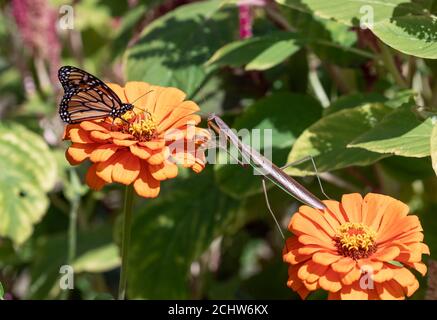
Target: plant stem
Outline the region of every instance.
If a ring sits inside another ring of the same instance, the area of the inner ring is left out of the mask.
[[[123,228],[122,235],[121,254],[122,258],[121,267],[118,297],[119,300],[124,300],[125,298],[127,282],[127,273],[128,255],[131,233],[132,212],[133,202],[133,186],[126,186],[125,193],[124,205],[123,214]]]
[[[69,219],[68,242],[68,264],[71,265],[73,264],[76,255],[77,235],[77,221],[79,205],[80,201],[80,197],[78,197],[72,201],[69,215]]]
[[[392,53],[389,47],[383,43],[380,44],[381,52],[381,58],[384,64],[387,69],[392,75],[394,79],[399,86],[404,89],[408,88],[408,85],[406,81],[400,72],[396,65],[395,61],[394,61]]]
[[[81,194],[75,191],[69,199],[70,207],[68,212],[69,216],[68,236],[67,253],[67,263],[69,266],[73,266],[76,255],[77,241],[77,227],[78,213],[80,205],[81,199]],[[73,186],[77,182],[78,177],[76,172],[73,168],[70,171],[70,182]],[[64,290],[61,294],[60,299],[65,300],[69,298],[70,290]]]

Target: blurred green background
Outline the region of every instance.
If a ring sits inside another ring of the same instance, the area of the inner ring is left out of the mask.
[[[118,287],[120,222],[123,190],[119,185],[108,186],[99,192],[92,191],[83,183],[87,165],[71,168],[63,156],[68,143],[62,141],[63,125],[56,111],[63,93],[57,79],[57,69],[64,64],[78,66],[109,82],[123,83],[133,80],[180,88],[201,107],[203,118],[215,111],[233,128],[272,129],[272,161],[281,166],[312,154],[329,197],[339,200],[342,194],[353,192],[379,192],[404,200],[420,218],[433,261],[437,244],[437,178],[437,132],[433,121],[437,108],[437,0],[387,0],[384,5],[368,1],[329,0],[227,1],[215,0],[199,1],[179,0],[121,1],[1,0],[0,5],[0,196],[0,279],[6,299],[111,299]],[[182,169],[176,179],[162,183],[159,199],[136,199],[128,279],[128,298],[169,299],[299,299],[286,285],[287,267],[281,256],[283,241],[265,206],[260,177],[237,165],[209,165],[198,175]],[[284,228],[299,204],[276,187],[269,186],[270,201]],[[317,196],[322,197],[311,163],[305,163],[287,170]],[[419,277],[421,284],[413,299],[436,298],[437,278],[433,267],[426,278]],[[75,289],[63,291],[59,289],[60,265],[72,264],[75,271]],[[71,246],[72,227],[77,224],[76,253]],[[324,299],[324,293],[315,292],[309,299]],[[359,26],[371,22],[371,30]]]

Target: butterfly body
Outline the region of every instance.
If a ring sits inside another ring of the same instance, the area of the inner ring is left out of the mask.
[[[59,107],[59,115],[64,122],[71,124],[79,123],[86,120],[90,120],[103,119],[108,117],[119,118],[128,111],[133,109],[133,105],[129,103],[123,103],[116,93],[111,89],[101,80],[87,72],[78,68],[70,66],[62,66],[58,72],[58,77],[64,89],[64,95]]]

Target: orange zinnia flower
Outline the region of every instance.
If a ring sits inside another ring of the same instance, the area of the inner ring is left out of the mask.
[[[415,269],[425,276],[427,268],[421,261],[422,254],[430,254],[426,244],[422,243],[423,237],[422,230],[418,216],[408,215],[409,209],[404,203],[388,196],[370,193],[363,198],[358,194],[343,195],[341,203],[330,200],[323,201],[327,207],[324,212],[307,206],[301,206],[291,219],[288,229],[295,235],[287,239],[283,255],[284,261],[290,264],[288,286],[299,293],[303,300],[310,292],[321,288],[329,292],[328,299],[403,299],[412,295],[418,289],[419,284],[414,275],[407,267]]]
[[[108,118],[104,120],[85,121],[77,124],[67,126],[64,137],[73,142],[66,152],[66,157],[71,165],[76,165],[88,159],[93,163],[87,172],[86,181],[91,188],[97,190],[101,189],[105,184],[115,182],[127,185],[133,184],[137,194],[143,197],[154,198],[159,194],[161,181],[178,176],[178,168],[175,163],[180,163],[185,167],[189,167],[196,172],[200,172],[205,166],[204,154],[199,150],[198,146],[210,138],[207,130],[195,127],[201,120],[200,116],[194,113],[199,111],[199,107],[192,101],[184,101],[186,95],[177,88],[153,86],[143,82],[128,82],[124,88],[114,84],[108,84],[124,103],[135,103],[134,111],[129,111],[119,119]]]

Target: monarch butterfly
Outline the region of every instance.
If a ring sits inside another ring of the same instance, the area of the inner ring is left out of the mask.
[[[62,66],[58,72],[58,78],[64,89],[64,95],[60,104],[59,113],[62,120],[67,123],[72,124],[81,122],[85,120],[89,120],[102,119],[107,117],[118,118],[128,111],[133,109],[133,104],[127,103],[123,103],[116,93],[111,89],[101,80],[87,72],[76,67],[68,66]]]

